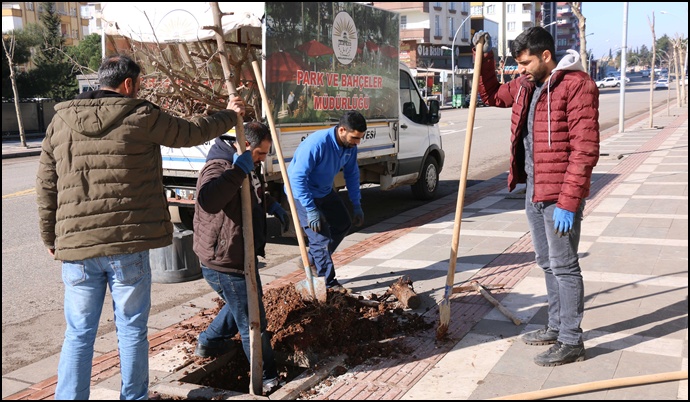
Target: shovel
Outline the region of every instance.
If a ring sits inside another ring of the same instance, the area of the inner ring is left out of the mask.
[[[470,109],[469,109],[461,174],[455,216],[453,233],[446,284],[444,290],[444,297],[440,305],[440,322],[436,332],[437,339],[442,339],[448,331],[450,318],[450,298],[453,292],[454,276],[456,267],[461,224],[467,178],[469,166],[470,153],[475,115],[477,105],[476,101],[477,97],[483,53],[484,37],[482,37],[476,45],[476,51],[474,65],[473,81],[472,81]]]
[[[264,106],[272,137],[274,147],[276,151],[287,196],[299,246],[302,260],[304,267],[306,279],[300,281],[295,284],[295,288],[304,300],[316,301],[325,303],[327,299],[327,291],[324,277],[314,277],[311,271],[302,229],[296,209],[295,204],[287,174],[287,170],[285,164],[271,109],[262,79],[258,61],[254,60],[252,64],[255,76]]]

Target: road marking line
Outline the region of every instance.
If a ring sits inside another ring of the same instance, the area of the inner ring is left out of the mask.
[[[10,194],[4,195],[3,194],[2,199],[5,199],[17,197],[33,193],[35,193],[35,189],[31,188],[33,189],[29,189],[17,192]]]

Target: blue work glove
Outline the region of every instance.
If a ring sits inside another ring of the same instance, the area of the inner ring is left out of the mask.
[[[487,53],[492,50],[491,49],[491,38],[490,34],[482,30],[478,31],[477,31],[473,37],[472,42],[475,47],[479,41],[479,39],[483,36],[484,36],[484,40],[483,53]]]
[[[353,219],[353,224],[358,227],[362,226],[364,222],[364,214],[362,209],[361,206],[355,206],[353,209],[354,216]]]
[[[307,211],[307,218],[309,226],[314,232],[320,232],[321,228],[321,217],[320,213],[318,209],[315,209]]]
[[[555,233],[561,237],[568,234],[573,225],[574,213],[557,207],[554,210],[553,216]]]
[[[238,167],[248,175],[254,168],[254,164],[251,152],[247,151],[239,155],[236,152],[233,156],[233,165]]]
[[[268,211],[271,215],[275,216],[281,222],[282,226],[282,231],[284,232],[288,230],[289,226],[289,221],[287,212],[284,210],[278,202],[274,202],[271,206]]]

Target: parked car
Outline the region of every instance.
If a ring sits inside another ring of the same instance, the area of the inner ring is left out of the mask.
[[[614,77],[607,77],[602,80],[596,82],[597,87],[599,88],[620,87],[620,81],[618,78]]]
[[[614,73],[610,73],[606,76],[617,78],[620,82],[621,78],[621,74],[616,72]],[[626,76],[625,79],[626,83],[630,83],[630,78]]]
[[[484,106],[486,106],[485,105],[482,100],[480,95],[478,93],[477,95],[477,101],[476,103],[477,107]],[[469,108],[470,104],[470,100],[471,96],[468,94],[467,98],[466,96],[465,99],[464,106],[465,108]]]
[[[642,70],[641,72],[641,76],[644,77],[649,77],[651,72],[649,71],[651,70]]]
[[[667,89],[669,88],[667,79],[659,79],[655,82],[654,87],[654,89]]]

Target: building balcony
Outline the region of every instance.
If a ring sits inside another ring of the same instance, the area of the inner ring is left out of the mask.
[[[415,10],[422,11],[428,13],[429,11],[429,2],[373,2],[374,7],[386,10],[393,11]]]
[[[406,29],[400,31],[400,40],[405,41],[416,40],[417,42],[426,43],[430,42],[430,28],[420,28],[418,29]]]

